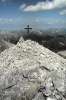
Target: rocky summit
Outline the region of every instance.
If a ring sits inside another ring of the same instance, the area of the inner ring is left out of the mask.
[[[33,41],[29,40],[24,41],[23,39],[19,39],[21,40],[14,46],[6,50],[0,54],[0,100],[66,100],[66,82],[65,78],[66,74],[66,60],[58,55],[54,53],[46,48]]]

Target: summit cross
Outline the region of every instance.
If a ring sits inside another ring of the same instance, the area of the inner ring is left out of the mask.
[[[29,34],[31,29],[33,29],[29,27],[29,26],[28,24],[26,28],[23,29],[27,30],[27,34]]]

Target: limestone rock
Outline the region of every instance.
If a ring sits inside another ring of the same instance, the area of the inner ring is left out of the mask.
[[[19,40],[19,43],[24,42],[24,38],[22,36]]]
[[[53,96],[57,96],[57,94],[64,100],[65,89],[64,84],[65,78],[66,64],[66,60],[44,47],[33,41],[29,40],[26,41],[19,41],[16,45],[12,47],[7,50],[6,50],[0,54],[0,100],[34,100],[38,100],[40,99],[37,99],[42,97],[42,99],[44,98],[40,95],[42,95],[47,98],[48,97]],[[54,100],[56,99],[52,99],[50,100]]]
[[[52,97],[48,97],[47,100],[57,100],[57,99]]]
[[[66,50],[62,50],[64,51],[59,51],[58,54],[64,58],[66,59]]]
[[[41,94],[43,93],[38,93],[35,97],[35,98],[31,100],[45,100],[45,97]]]

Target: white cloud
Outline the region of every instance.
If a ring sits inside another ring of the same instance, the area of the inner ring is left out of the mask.
[[[58,8],[66,7],[66,0],[54,0],[51,2],[48,0],[47,1],[39,2],[34,5],[28,5],[28,6],[24,4],[23,3],[20,7],[21,10],[28,11],[38,11],[45,10],[49,10],[53,9]]]
[[[60,15],[66,15],[66,10],[62,10],[60,13]]]

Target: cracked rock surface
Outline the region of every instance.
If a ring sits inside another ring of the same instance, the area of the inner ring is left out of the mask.
[[[66,60],[44,47],[33,41],[29,40],[25,41],[20,39],[20,40],[15,47],[14,45],[13,47],[6,50],[0,54],[0,100],[66,100],[66,82],[65,78],[66,74]]]

